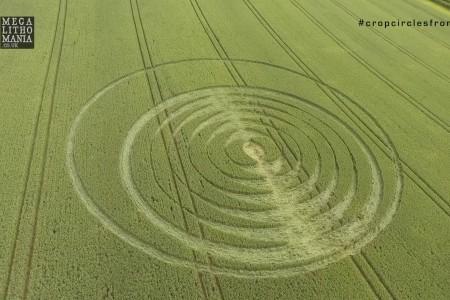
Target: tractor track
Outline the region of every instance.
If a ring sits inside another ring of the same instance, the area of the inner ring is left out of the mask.
[[[29,158],[27,163],[26,174],[15,231],[15,237],[9,265],[6,285],[3,293],[5,300],[11,292],[13,297],[19,297],[26,299],[28,294],[35,242],[36,241],[37,225],[42,195],[41,194],[44,182],[44,175],[47,163],[47,158],[52,120],[54,111],[54,99],[58,77],[60,63],[65,30],[65,26],[67,13],[67,0],[61,0],[59,3],[57,17],[50,54],[40,101],[35,119]],[[12,287],[19,290],[11,290],[11,278],[22,271],[15,269],[15,261],[18,254],[19,239],[24,230],[23,226],[27,227],[27,225],[31,226],[30,230],[31,238],[21,237],[29,240],[29,246],[24,250],[28,252],[20,263],[25,263],[24,268],[24,281],[22,287],[16,286]],[[46,122],[45,129],[43,145],[37,145],[40,125],[45,102],[47,102],[49,115],[47,120],[42,122]],[[37,190],[34,195],[35,199],[29,200],[36,202],[30,204],[29,210],[26,209],[27,201],[30,191],[33,187],[32,178],[35,175],[39,178]],[[36,157],[36,147],[42,146],[43,153]],[[37,174],[32,175],[32,169],[35,164],[39,165]],[[30,221],[24,221],[25,216],[31,213]],[[24,222],[31,222],[31,224],[24,224]],[[53,60],[56,56],[56,62]]]

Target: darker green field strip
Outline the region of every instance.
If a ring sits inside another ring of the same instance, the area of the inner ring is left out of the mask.
[[[448,9],[450,9],[450,1],[446,0],[430,0],[438,4],[443,6],[444,7]]]
[[[416,9],[420,11],[424,11],[425,6],[424,8],[425,3],[422,3],[426,1],[408,0],[406,0],[405,3]],[[444,8],[450,8],[450,1],[446,0],[426,0],[432,2],[433,2],[440,5]],[[442,19],[442,15],[440,15],[430,11],[431,10],[427,10],[427,13],[430,15],[439,19]],[[422,2],[420,5],[419,2]]]
[[[54,33],[53,41],[40,102],[35,119],[34,129],[31,146],[31,150],[27,165],[26,178],[24,185],[15,233],[14,243],[12,249],[9,267],[7,271],[7,276],[5,288],[3,294],[5,298],[27,298],[30,277],[30,273],[34,250],[34,246],[36,238],[36,227],[42,195],[42,187],[46,169],[48,148],[54,108],[54,95],[58,78],[58,74],[65,28],[65,21],[67,8],[65,2],[62,2],[58,10],[58,17]]]

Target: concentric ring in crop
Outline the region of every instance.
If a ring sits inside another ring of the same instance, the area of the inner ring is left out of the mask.
[[[97,192],[103,188],[93,184],[81,174],[76,156],[78,143],[83,143],[84,152],[97,142],[79,139],[79,128],[90,119],[100,118],[120,122],[106,113],[91,115],[90,111],[107,105],[108,94],[142,80],[148,72],[163,72],[167,67],[186,66],[198,63],[221,64],[220,60],[209,59],[165,64],[152,69],[138,71],[114,81],[94,95],[79,112],[70,131],[67,152],[67,163],[75,189],[88,210],[110,231],[132,246],[165,262],[219,274],[238,276],[287,276],[319,269],[359,251],[376,237],[392,220],[398,205],[402,187],[401,172],[397,154],[389,138],[370,115],[356,105],[354,101],[336,89],[294,71],[264,63],[234,60],[248,75],[256,68],[274,76],[284,73],[298,77],[305,89],[328,89],[346,101],[369,123],[382,139],[389,155],[373,150],[366,133],[342,116],[303,96],[301,91],[295,94],[262,85],[240,87],[223,84],[201,86],[169,98],[145,111],[135,112],[133,121],[127,120],[114,137],[118,142],[112,151],[118,172],[109,176],[120,183],[123,193],[118,196],[126,214],[138,220],[131,225],[104,204],[105,193]],[[211,263],[193,259],[192,253],[211,256]],[[161,172],[161,164],[166,164],[166,171]],[[139,224],[145,224],[144,235]],[[83,128],[89,131],[97,128]],[[178,247],[184,251],[174,251]]]

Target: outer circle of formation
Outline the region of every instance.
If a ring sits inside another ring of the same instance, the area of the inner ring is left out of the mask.
[[[378,233],[385,228],[392,219],[399,204],[402,185],[401,165],[395,148],[389,138],[381,127],[378,128],[382,135],[384,145],[388,148],[390,159],[393,163],[397,179],[394,194],[385,215],[378,221],[376,226],[357,240],[352,242],[352,246],[327,256],[298,265],[267,269],[253,269],[249,268],[241,269],[205,264],[178,257],[162,251],[143,241],[137,236],[123,228],[107,215],[95,202],[86,190],[82,180],[78,174],[74,156],[75,147],[74,142],[78,127],[81,123],[86,112],[110,90],[124,82],[153,70],[151,69],[143,69],[122,77],[108,85],[93,96],[83,107],[75,119],[69,133],[67,149],[67,164],[74,187],[80,198],[90,213],[97,217],[102,224],[124,241],[147,254],[169,263],[196,269],[202,271],[235,276],[257,276],[261,277],[274,276],[289,276],[295,274],[308,272],[325,267],[330,264],[355,253],[375,238]],[[189,105],[201,99],[206,99],[216,93],[224,95],[240,94],[245,96],[246,93],[256,95],[261,94],[269,100],[275,98],[280,95],[301,105],[305,105],[310,109],[323,112],[328,115],[358,139],[358,135],[351,127],[344,123],[332,113],[309,101],[290,94],[263,88],[239,88],[231,87],[212,87],[182,94],[167,100],[144,114],[131,128],[123,144],[120,160],[121,175],[124,186],[133,202],[148,220],[174,238],[184,242],[187,248],[214,256],[226,253],[228,249],[210,241],[198,238],[180,230],[161,218],[148,207],[135,185],[131,174],[130,159],[132,148],[136,138],[144,126],[166,109],[179,104],[184,101]],[[311,80],[337,94],[354,105],[358,105],[354,101],[336,89],[300,73],[286,68],[253,61],[233,60],[237,62],[256,65],[261,64],[273,69],[282,70]],[[361,142],[361,146],[369,158],[373,154]],[[376,120],[364,110],[358,106],[371,121]],[[221,61],[213,59],[197,60],[198,61]],[[163,68],[167,64],[162,64],[153,69]],[[187,61],[168,63],[173,64],[182,63]],[[377,171],[373,175],[377,177]]]

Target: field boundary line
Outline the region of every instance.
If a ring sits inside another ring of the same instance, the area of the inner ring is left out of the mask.
[[[445,0],[430,0],[432,4],[433,3],[439,5],[441,8],[450,9],[450,3]]]
[[[25,280],[22,292],[22,296],[25,300],[28,294],[29,282],[32,264],[32,260],[36,235],[36,229],[41,200],[41,194],[45,169],[47,164],[47,157],[49,138],[54,106],[54,94],[59,66],[60,54],[62,50],[62,41],[59,45],[59,48],[56,48],[56,41],[64,36],[64,31],[66,11],[66,7],[62,3],[64,0],[59,1],[55,28],[52,40],[52,44],[46,70],[44,82],[41,94],[41,97],[35,119],[32,141],[26,169],[26,174],[16,226],[14,243],[10,259],[6,284],[4,292],[4,298],[6,299],[10,291],[10,281],[13,274],[14,262],[16,258],[17,252],[18,241],[25,212],[25,205],[27,194],[29,193],[31,178],[31,171],[33,163],[35,160],[35,154],[37,138],[39,131],[44,103],[48,98],[50,102],[49,115],[47,122],[46,134],[44,142],[44,150],[39,173],[40,178],[36,202],[34,209],[32,220],[31,239],[29,248],[29,252],[26,258],[25,273]],[[52,72],[50,71],[53,61],[55,51],[59,52],[55,68]],[[52,88],[50,95],[47,95],[47,90]],[[61,33],[62,37],[58,37],[58,28]],[[59,28],[61,25],[61,19],[63,19],[61,28]],[[48,86],[52,83],[52,87]]]
[[[247,0],[243,0],[246,5],[255,17],[272,38],[288,55],[296,64],[301,69],[307,74],[312,74],[318,81],[322,81],[301,59],[289,46],[279,35],[273,28],[270,24],[261,14],[251,2]],[[355,258],[351,257],[352,262],[357,268],[359,272],[363,278],[367,283],[374,295],[378,297],[379,294],[377,290],[375,290],[373,285],[370,280],[356,265]],[[330,96],[329,91],[319,86],[319,88],[323,91],[325,95],[329,98],[335,103],[332,96]],[[386,291],[389,292],[389,289],[385,287],[382,281],[378,278],[379,282],[383,285]],[[336,94],[330,91],[334,96],[334,97],[338,98]],[[389,295],[394,299],[393,295]]]
[[[427,63],[410,51],[402,46],[397,44],[397,43],[384,34],[379,30],[373,27],[368,27],[370,31],[377,35],[394,47],[399,51],[411,59],[427,69],[434,74],[447,82],[450,82],[450,77],[446,74],[437,69],[431,65]],[[343,4],[335,0],[332,0],[333,4],[338,7],[355,20],[359,20],[359,18],[356,14]]]
[[[313,23],[325,34],[335,42],[339,47],[345,51],[370,72],[387,85],[394,91],[413,106],[420,111],[437,125],[443,129],[448,133],[450,133],[450,127],[448,124],[432,111],[419,102],[418,100],[380,72],[357,53],[333,33],[315,17],[308,11],[296,0],[290,0],[291,4],[295,7]]]
[[[413,1],[405,0],[403,2],[408,4],[411,7],[422,12],[424,12],[428,15],[435,18],[440,20],[444,20],[443,16],[440,16],[434,12],[436,11],[434,9],[433,12],[430,10],[426,10],[420,7],[419,3],[417,1]],[[444,5],[442,1],[438,0],[426,0],[422,2],[428,1],[431,2],[427,5],[431,4],[438,5],[442,8],[446,9],[450,8],[450,6],[448,6],[444,7]],[[449,5],[449,3],[445,3],[448,5]]]

